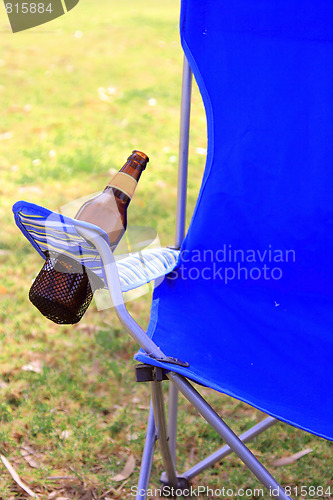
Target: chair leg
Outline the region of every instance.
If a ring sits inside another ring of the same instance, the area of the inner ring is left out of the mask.
[[[147,431],[144,449],[143,453],[137,490],[136,500],[146,500],[150,477],[152,465],[155,446],[156,438],[156,431],[153,408],[152,404],[151,404],[148,421]]]
[[[181,475],[181,476],[189,481],[205,470],[212,466],[226,457],[234,451],[227,444],[218,450],[201,461],[195,465],[190,469]],[[272,417],[267,417],[262,421],[245,432],[238,438],[244,443],[248,442],[269,428],[273,425],[279,421]]]
[[[174,462],[170,450],[167,433],[167,428],[165,414],[164,402],[162,388],[162,381],[156,380],[151,382],[152,394],[152,400],[153,404],[156,428],[158,429],[158,437],[160,449],[166,473],[168,486],[177,489],[178,482]]]
[[[173,383],[169,383],[169,393],[168,416],[168,427],[169,445],[171,454],[174,464],[176,463],[176,453],[177,431],[177,425],[178,403],[178,390]]]
[[[269,491],[271,497],[275,497],[284,500],[290,500],[291,497],[287,496],[283,489],[274,478],[257,459],[252,453],[211,407],[205,400],[184,377],[172,372],[168,372],[167,377],[175,384],[178,389],[199,412],[238,456]]]

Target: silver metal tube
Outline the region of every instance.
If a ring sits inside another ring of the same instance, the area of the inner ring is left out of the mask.
[[[139,481],[138,480],[136,500],[146,500],[153,458],[155,446],[156,438],[156,432],[154,416],[152,404],[151,404],[148,421],[147,431],[145,443],[140,470]]]
[[[166,358],[158,346],[150,339],[146,333],[132,317],[127,310],[123,298],[117,266],[112,252],[108,243],[97,229],[85,228],[78,225],[76,227],[77,232],[95,247],[101,256],[107,281],[108,288],[112,303],[121,322],[135,341],[144,349],[146,353],[158,358]]]
[[[188,168],[189,140],[190,122],[192,83],[192,71],[184,54],[182,84],[180,124],[179,147],[178,174],[177,201],[176,220],[176,225],[175,244],[176,248],[180,248],[185,235],[186,213],[187,184]],[[170,382],[169,393],[168,426],[169,442],[170,449],[174,464],[176,461],[177,422],[178,404],[178,389]]]
[[[216,431],[237,455],[242,460],[258,479],[270,492],[270,496],[285,500],[290,500],[283,489],[270,473],[265,468],[227,425],[188,381],[183,377],[170,371],[167,376],[176,386],[179,390],[193,405],[205,419]]]
[[[190,481],[192,479],[199,474],[205,470],[221,460],[233,452],[233,451],[227,444],[203,460],[198,463],[186,472],[180,475]],[[262,421],[238,437],[244,443],[246,443],[253,439],[273,425],[279,421],[272,417],[267,417]]]
[[[154,407],[155,424],[158,429],[158,437],[159,445],[169,485],[176,489],[177,487],[177,478],[174,463],[171,454],[168,441],[167,430],[165,415],[164,402],[162,388],[162,382],[158,381],[151,382],[153,407]]]
[[[176,231],[175,244],[176,248],[180,248],[185,235],[186,211],[186,200],[187,182],[188,162],[189,140],[190,117],[191,101],[192,79],[192,72],[185,56],[184,56],[182,85],[181,108],[180,128],[179,147],[178,181],[177,209],[176,214]]]
[[[168,413],[168,428],[169,444],[170,450],[174,464],[176,463],[176,452],[177,430],[177,424],[178,402],[178,389],[170,381],[169,388]]]

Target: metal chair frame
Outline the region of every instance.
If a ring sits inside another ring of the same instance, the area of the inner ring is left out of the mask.
[[[146,499],[149,483],[156,441],[158,440],[165,470],[161,477],[162,484],[167,485],[174,496],[182,496],[189,487],[190,480],[234,451],[264,486],[268,489],[270,496],[285,500],[290,498],[274,478],[244,444],[263,432],[277,422],[276,418],[268,417],[238,437],[189,382],[186,378],[172,371],[172,364],[170,364],[170,371],[165,371],[160,368],[152,368],[153,377],[151,383],[152,401],[150,410],[145,444],[143,452],[136,499]],[[179,476],[176,470],[176,447],[178,395],[179,391],[193,405],[224,441],[227,444]],[[101,255],[111,299],[119,319],[129,333],[142,349],[153,358],[169,362],[173,361],[151,340],[126,309],[122,293],[116,264],[110,248],[97,229],[89,229],[76,226],[77,232],[94,246]],[[178,179],[178,193],[175,246],[180,249],[185,233],[185,221],[189,139],[192,78],[192,73],[186,58],[184,58],[181,109]],[[166,419],[162,387],[162,380],[166,377],[170,380],[168,414],[168,423]]]

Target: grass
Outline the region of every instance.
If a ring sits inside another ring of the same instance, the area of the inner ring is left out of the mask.
[[[163,245],[173,243],[177,172],[179,105],[182,60],[178,32],[178,1],[99,0],[99,4],[86,0],[65,16],[32,30],[12,35],[4,11],[0,9],[1,40],[0,59],[0,105],[2,116],[0,127],[0,210],[1,230],[0,253],[1,273],[0,296],[0,451],[41,499],[131,498],[131,487],[136,485],[149,405],[148,389],[145,384],[135,384],[132,357],[137,348],[121,327],[112,309],[99,312],[93,304],[79,325],[59,327],[42,318],[27,299],[30,284],[42,263],[13,224],[11,205],[20,198],[57,210],[66,203],[103,188],[114,169],[118,169],[132,149],[139,148],[148,153],[151,159],[129,212],[129,224],[155,227]],[[279,423],[251,444],[252,451],[266,464],[306,448],[314,451],[290,465],[272,469],[283,485],[332,487],[332,448],[328,442]],[[215,449],[222,443],[186,402],[182,400],[179,421],[178,470],[182,470]],[[199,93],[195,87],[193,99],[188,215],[192,212],[199,187],[205,158],[196,149],[206,147],[205,119]],[[202,474],[195,482],[214,488],[258,488],[259,484],[236,457],[231,456],[219,466]],[[204,393],[236,431],[241,432],[262,418],[261,413],[218,393]],[[0,499],[27,498],[0,463]],[[150,296],[129,303],[130,311],[144,327],[149,320]],[[134,472],[124,483],[110,480],[124,465],[131,453],[137,462]],[[162,465],[160,456],[156,455],[151,484],[158,486]],[[35,464],[21,456],[26,448],[34,451]],[[31,362],[36,371],[23,370]]]

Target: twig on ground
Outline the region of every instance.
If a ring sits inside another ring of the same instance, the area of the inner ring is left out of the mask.
[[[0,455],[0,458],[3,464],[6,468],[17,485],[22,489],[30,496],[36,498],[36,496],[34,492],[26,485],[23,482],[15,470],[6,458],[2,455]]]

